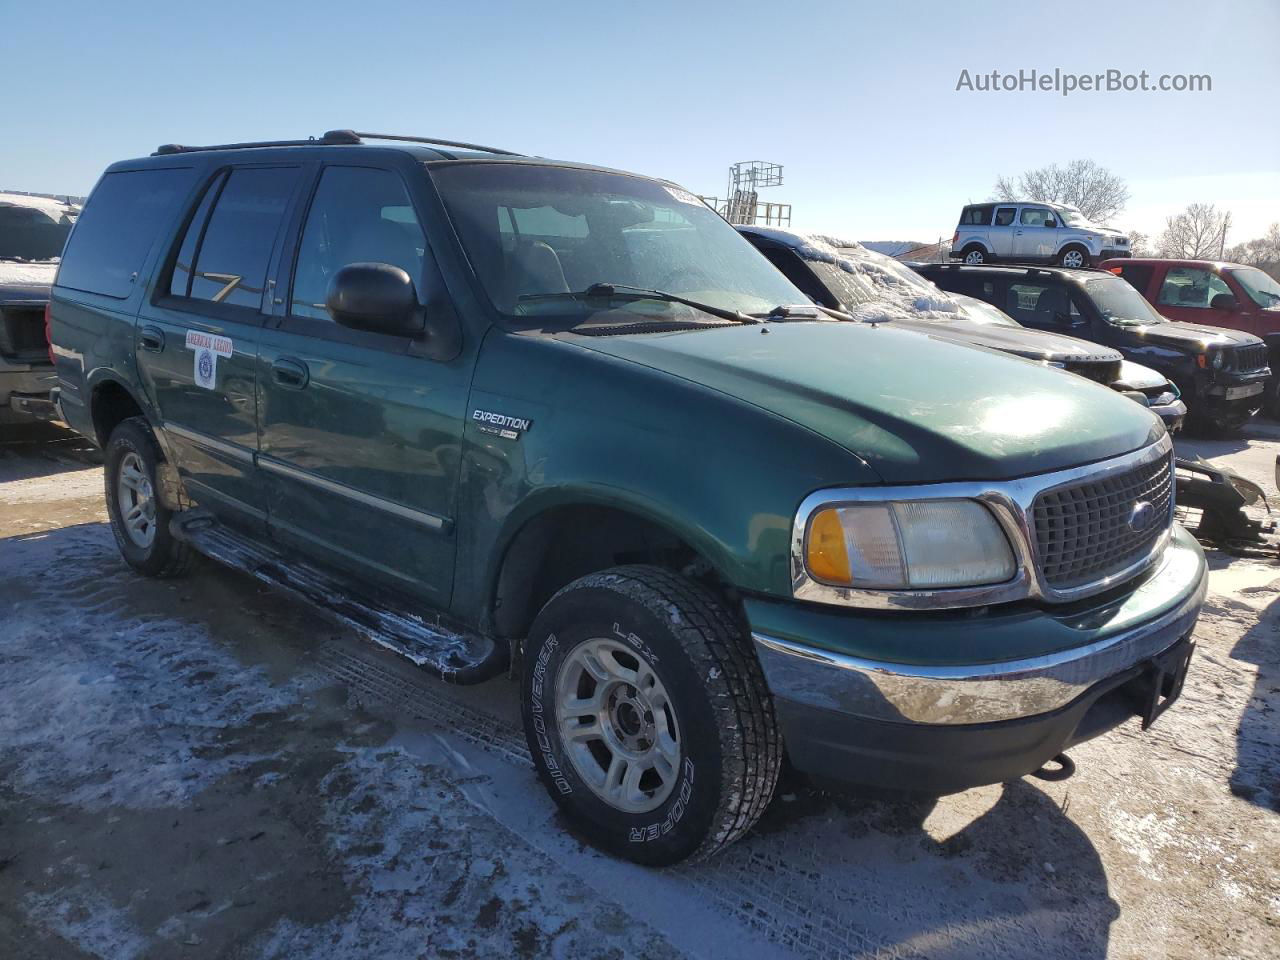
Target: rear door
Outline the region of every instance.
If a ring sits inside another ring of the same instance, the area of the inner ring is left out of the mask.
[[[142,306],[138,321],[137,351],[139,374],[159,414],[169,447],[193,497],[226,520],[253,528],[265,525],[266,499],[253,461],[257,451],[256,364],[258,334],[269,308],[267,275],[302,172],[297,164],[228,166],[211,175],[160,271],[154,296]]]
[[[1015,238],[1017,206],[1011,205],[1001,205],[996,208],[989,236],[993,254],[998,257],[1009,258],[1013,256],[1015,252],[1014,242]]]
[[[262,469],[272,536],[300,554],[446,607],[453,584],[454,516],[464,418],[472,366],[470,348],[454,361],[438,362],[422,356],[410,339],[336,325],[323,306],[329,282],[340,267],[357,262],[389,263],[407,270],[422,298],[428,272],[436,269],[419,213],[399,167],[390,159],[387,166],[330,164],[321,169],[307,210],[299,212],[295,257],[287,258],[279,276],[279,317],[262,333],[258,370]]]

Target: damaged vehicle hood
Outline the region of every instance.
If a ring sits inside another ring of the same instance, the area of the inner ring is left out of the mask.
[[[1048,362],[1083,362],[1118,363],[1123,359],[1119,351],[1065,335],[959,320],[895,320],[892,325],[899,329],[908,329],[949,341],[973,344],[1031,359]]]
[[[665,333],[604,336],[558,335],[583,349],[643,365],[726,394],[787,419],[826,438],[868,463],[886,483],[941,482],[951,480],[1000,480],[1071,467],[1127,453],[1159,439],[1165,429],[1150,411],[1102,386],[1043,365],[902,329],[894,324],[874,325],[844,322],[788,322]]]

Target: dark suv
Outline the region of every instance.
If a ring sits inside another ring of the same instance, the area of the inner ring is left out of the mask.
[[[0,193],[0,424],[25,420],[31,416],[50,417],[55,415],[50,395],[55,379],[46,336],[45,309],[59,258],[79,208],[59,200],[18,194]]]
[[[1203,553],[1173,519],[1171,439],[1155,415],[1100,385],[1010,357],[820,310],[698,198],[670,182],[466,145],[335,131],[311,142],[168,148],[111,166],[98,183],[69,241],[53,293],[52,333],[66,419],[104,446],[107,508],[123,558],[146,575],[182,574],[198,551],[294,592],[452,683],[482,682],[515,667],[529,748],[543,784],[577,827],[604,848],[651,865],[714,852],[747,831],[769,803],[785,754],[799,770],[856,782],[945,792],[1018,777],[1136,714],[1149,724],[1179,693],[1207,580]]]
[[[1132,285],[1107,271],[966,265],[920,264],[915,269],[942,289],[975,297],[997,306],[1025,326],[1058,332],[1117,348],[1127,358],[1164,374],[1178,387],[1187,406],[1189,422],[1214,431],[1237,428],[1259,411],[1270,370],[1268,349],[1261,339],[1246,333],[1201,325],[1170,321],[1159,315]]]

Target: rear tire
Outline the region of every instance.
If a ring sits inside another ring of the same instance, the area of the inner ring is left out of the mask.
[[[114,430],[106,446],[104,475],[106,500],[113,534],[122,555],[128,564],[144,575],[163,578],[180,576],[190,571],[197,557],[190,545],[173,537],[168,527],[174,513],[162,503],[156,468],[165,460],[146,421],[139,416],[123,420]]]
[[[962,259],[964,263],[969,264],[980,265],[989,261],[985,251],[982,247],[974,245],[966,248],[962,252]]]
[[[747,832],[770,803],[782,763],[782,744],[763,674],[741,626],[710,589],[656,566],[623,566],[585,576],[558,592],[538,615],[524,647],[521,699],[526,736],[540,778],[569,821],[593,844],[624,859],[655,866],[712,855]]]

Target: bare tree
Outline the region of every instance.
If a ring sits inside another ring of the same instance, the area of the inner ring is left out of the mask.
[[[1159,242],[1161,256],[1188,259],[1216,259],[1222,255],[1226,233],[1230,224],[1230,213],[1226,211],[1219,212],[1213,204],[1190,204],[1183,212],[1166,219],[1166,227]]]
[[[999,176],[994,187],[994,199],[1007,202],[1025,199],[1067,204],[1078,208],[1086,218],[1098,222],[1105,222],[1123,210],[1129,198],[1127,186],[1123,179],[1091,160],[1079,159],[1068,162],[1065,167],[1053,164],[1027,171],[1015,177]]]
[[[1145,233],[1138,231],[1128,231],[1129,246],[1130,252],[1133,257],[1150,257],[1156,254],[1150,244],[1150,237]]]
[[[1226,251],[1225,260],[1256,266],[1263,266],[1280,264],[1280,223],[1273,223],[1264,236],[1233,246]]]

